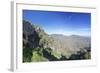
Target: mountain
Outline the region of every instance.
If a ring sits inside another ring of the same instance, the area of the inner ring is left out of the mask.
[[[25,62],[30,61],[28,62],[35,61],[51,61],[66,60],[79,59],[83,58],[81,59],[88,58],[86,59],[90,58],[89,54],[91,49],[90,50],[91,42],[90,44],[91,40],[91,37],[87,37],[83,36],[75,35],[68,36],[60,34],[54,34],[50,35],[46,33],[43,29],[43,28],[38,25],[32,24],[28,21],[23,20],[23,62]],[[87,57],[84,57],[85,56]]]
[[[31,23],[27,21],[23,20],[23,47],[26,48],[35,48],[39,45],[39,41],[40,39],[38,34],[34,28],[33,27]]]
[[[53,37],[55,40],[55,44],[54,42],[55,47],[54,45],[56,51],[59,51],[64,54],[65,52],[65,56],[66,54],[68,58],[69,56],[70,55],[74,53],[78,53],[77,52],[83,49],[85,52],[87,49],[86,47],[90,47],[91,42],[90,44],[91,40],[91,38],[89,37],[80,36],[76,35],[72,36],[68,36],[56,34],[54,34],[50,36]],[[85,48],[86,49],[84,49],[84,48]],[[68,54],[69,54],[69,55],[68,56]]]
[[[53,34],[51,35],[50,36],[55,39],[56,40],[54,41],[59,40],[57,41],[58,45],[63,46],[63,48],[69,48],[73,50],[74,52],[74,50],[77,51],[81,48],[88,47],[89,47],[91,43],[89,42],[91,42],[91,38],[90,37],[80,36],[76,35],[72,36],[74,35],[68,36],[56,34]]]

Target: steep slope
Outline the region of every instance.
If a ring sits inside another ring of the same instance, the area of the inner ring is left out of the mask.
[[[23,47],[26,48],[36,48],[39,44],[40,39],[38,34],[35,30],[30,22],[23,20]]]
[[[54,56],[50,55],[51,54],[47,52],[49,51],[47,51],[50,43],[51,43],[52,39],[47,35],[49,34],[46,34],[42,28],[40,26],[31,24],[29,21],[27,21],[23,20],[23,62],[39,61],[45,61],[49,60],[50,56],[48,59],[45,55],[47,55],[44,53],[50,54],[48,55],[53,57]],[[51,57],[50,61],[52,59],[53,60]]]
[[[54,34],[50,35],[48,34],[38,25],[31,24],[30,22],[23,20],[23,62],[39,61],[51,61],[68,60],[79,59],[83,59],[87,58],[88,60],[90,57],[91,45],[90,41],[91,43],[91,38],[89,37],[80,36],[76,35],[67,36],[60,34]]]

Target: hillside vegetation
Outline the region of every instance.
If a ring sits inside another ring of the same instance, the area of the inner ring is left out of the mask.
[[[50,35],[45,32],[39,25],[35,25],[31,23],[28,21],[23,20],[23,62],[34,62],[49,61],[56,61],[71,60],[77,60],[90,59],[91,57],[91,44],[90,42],[91,38],[89,37],[80,36],[76,35],[67,36],[60,34],[54,34]]]

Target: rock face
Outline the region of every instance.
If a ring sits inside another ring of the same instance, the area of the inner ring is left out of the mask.
[[[49,35],[45,33],[43,29],[37,25],[32,25],[30,22],[23,20],[23,47],[27,48],[31,48],[42,47],[46,47],[51,43],[49,42],[53,43],[51,42],[52,38],[50,37],[49,36]]]
[[[23,57],[24,55],[23,60],[24,62],[28,61],[32,61],[32,58],[34,61],[34,59],[38,59],[35,56],[38,56],[38,58],[39,61],[46,60],[46,61],[49,60],[66,60],[81,59],[81,58],[84,59],[84,56],[82,56],[86,54],[86,56],[87,58],[90,58],[90,56],[89,57],[87,56],[91,54],[90,53],[91,49],[90,45],[91,47],[91,38],[89,37],[79,36],[77,35],[67,36],[60,34],[54,34],[50,35],[46,33],[45,32],[42,28],[43,27],[37,26],[39,25],[34,25],[27,21],[23,20]],[[34,56],[33,59],[32,56]]]
[[[26,48],[35,48],[39,45],[39,41],[40,39],[38,34],[33,27],[32,24],[27,21],[24,20],[23,23],[23,47]]]

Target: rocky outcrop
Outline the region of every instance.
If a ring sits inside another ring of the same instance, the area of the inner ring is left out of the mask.
[[[91,46],[90,48],[91,44],[91,38],[89,37],[79,36],[77,35],[67,36],[60,34],[54,34],[50,35],[45,32],[40,26],[32,24],[28,21],[23,20],[23,57],[24,55],[23,60],[23,62],[30,61],[31,63],[31,59],[33,55],[33,51],[34,52],[34,56],[36,53],[36,56],[40,57],[39,56],[41,57],[39,59],[38,57],[39,62],[41,60],[42,62],[42,59],[48,61],[46,60],[52,61],[57,60],[61,61],[59,60],[68,60],[81,59],[90,58]],[[35,57],[32,59],[37,58]],[[86,57],[83,56],[85,55]]]
[[[30,22],[23,20],[23,47],[26,48],[36,48],[39,44],[40,39],[38,34],[35,30]]]

